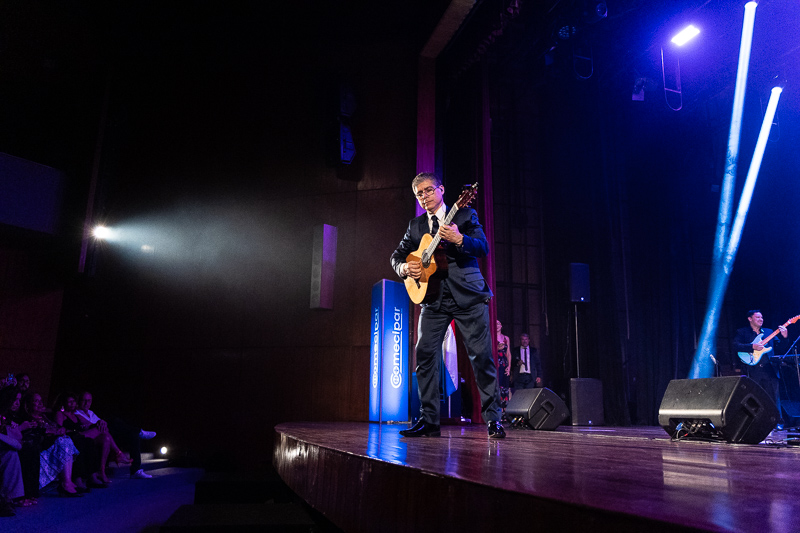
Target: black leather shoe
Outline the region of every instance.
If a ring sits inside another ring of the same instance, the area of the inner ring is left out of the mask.
[[[506,433],[501,423],[496,421],[492,421],[487,424],[489,438],[498,439],[505,438]]]
[[[415,424],[415,425],[408,429],[398,432],[405,437],[426,437],[433,436],[437,437],[441,435],[440,426],[428,423],[421,419]]]

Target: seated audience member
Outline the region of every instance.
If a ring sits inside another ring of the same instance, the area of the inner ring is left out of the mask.
[[[0,390],[11,387],[16,387],[16,380],[13,374],[2,374],[0,377]]]
[[[29,375],[26,373],[21,373],[16,375],[16,380],[17,386],[20,391],[23,395],[30,389],[31,381]]]
[[[79,473],[79,478],[88,479],[91,488],[106,488],[110,482],[105,470],[112,442],[111,436],[107,433],[102,433],[96,428],[91,428],[80,418],[75,413],[77,406],[77,395],[66,392],[59,395],[54,405],[53,416],[55,423],[67,430],[67,434],[73,441],[83,459],[82,464],[85,470]]]
[[[37,439],[31,438],[30,434],[25,433],[29,428],[33,428],[37,425],[28,419],[22,407],[22,394],[19,389],[13,388],[16,393],[9,414],[12,424],[23,435],[22,446],[18,453],[21,464],[25,496],[23,506],[34,505],[38,503],[39,492],[39,477],[41,442]]]
[[[0,517],[6,517],[15,516],[14,504],[25,505],[24,494],[24,488],[20,461],[18,453],[22,446],[22,437],[21,433],[9,417],[11,406],[16,400],[17,392],[14,388],[8,387],[0,391]]]
[[[152,477],[141,468],[141,441],[153,438],[157,433],[131,426],[119,418],[115,418],[107,422],[96,415],[91,409],[93,397],[87,390],[81,394],[79,400],[79,408],[75,413],[88,423],[91,427],[95,427],[102,432],[108,432],[128,450],[131,458],[130,474],[131,478],[147,479]]]
[[[66,436],[66,430],[48,419],[45,415],[45,407],[39,394],[30,392],[24,396],[22,409],[28,422],[32,422],[33,426],[23,431],[23,439],[37,443],[41,451],[39,455],[39,480],[38,485],[40,489],[46,486],[55,480],[59,479],[58,491],[62,496],[73,497],[82,495],[78,490],[72,479],[73,459],[80,453],[70,438]]]

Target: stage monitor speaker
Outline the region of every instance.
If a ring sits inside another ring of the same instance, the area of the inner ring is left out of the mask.
[[[672,437],[716,440],[721,439],[731,443],[757,444],[764,440],[776,426],[779,418],[779,412],[774,402],[769,396],[756,382],[745,376],[673,380],[669,383],[661,404],[658,417],[659,423]]]
[[[590,302],[589,265],[581,263],[570,263],[569,281],[571,302]]]
[[[520,389],[514,392],[506,407],[506,415],[511,418],[521,417],[527,425],[533,429],[542,430],[554,430],[565,420],[570,416],[568,408],[558,395],[546,388],[535,388],[531,389]]]
[[[604,411],[602,382],[598,379],[582,378],[572,378],[570,381],[570,405],[572,425],[585,426],[600,426],[604,425]]]
[[[781,408],[783,416],[782,417],[787,428],[800,426],[800,402],[796,401],[781,399]]]

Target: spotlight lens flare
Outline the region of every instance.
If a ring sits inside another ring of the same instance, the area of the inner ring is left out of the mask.
[[[160,452],[162,455],[166,455],[168,450],[166,446],[160,448]]]
[[[700,33],[699,29],[693,25],[689,25],[671,39],[671,42],[678,46],[682,46],[692,39]]]
[[[112,231],[110,228],[100,225],[99,225],[94,228],[92,233],[95,238],[99,240],[106,240],[112,237]]]

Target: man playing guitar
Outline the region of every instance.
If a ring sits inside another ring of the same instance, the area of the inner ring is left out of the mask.
[[[763,322],[763,314],[758,310],[749,310],[747,316],[749,327],[739,328],[733,342],[734,346],[734,351],[739,353],[740,359],[746,363],[749,377],[758,383],[773,399],[780,412],[780,404],[778,391],[779,375],[778,365],[770,360],[773,346],[781,341],[780,337],[787,338],[788,332],[784,325],[779,326],[779,335],[773,335],[773,330],[766,328],[762,328]],[[775,337],[765,342],[769,336]],[[782,427],[782,420],[778,425]]]
[[[412,427],[399,433],[405,437],[434,437],[440,435],[439,367],[442,356],[442,343],[450,323],[454,320],[462,334],[473,369],[481,399],[482,415],[487,424],[489,438],[504,438],[506,433],[500,423],[501,411],[497,387],[496,371],[492,351],[492,332],[489,327],[488,303],[492,293],[480,271],[477,259],[488,254],[488,243],[475,211],[470,208],[457,209],[458,202],[449,210],[458,209],[455,213],[449,213],[443,202],[444,188],[440,179],[432,173],[420,173],[412,182],[412,191],[426,213],[410,221],[406,233],[390,259],[396,273],[413,287],[423,276],[423,265],[414,254],[432,234],[439,236],[443,242],[443,252],[437,270],[447,272],[436,296],[427,301],[423,300],[419,321],[419,336],[416,348],[418,388],[421,406],[420,420]],[[450,223],[440,225],[438,221],[447,221],[450,214],[454,215]]]

